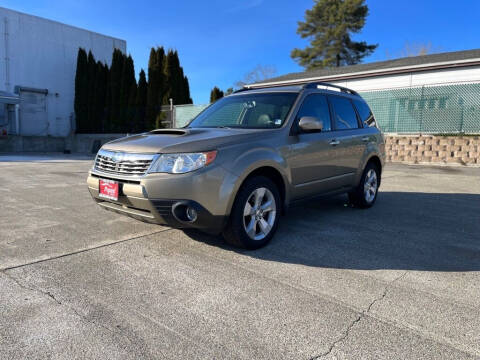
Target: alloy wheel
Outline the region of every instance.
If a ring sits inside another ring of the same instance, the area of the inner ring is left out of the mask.
[[[244,208],[243,217],[243,225],[246,232],[249,237],[254,240],[263,240],[270,232],[275,222],[276,216],[276,204],[274,196],[270,190],[264,187],[262,187],[254,190],[248,198]]]
[[[378,188],[378,181],[376,172],[374,169],[370,169],[367,173],[365,178],[364,187],[364,193],[365,201],[368,203],[372,203],[375,198]]]

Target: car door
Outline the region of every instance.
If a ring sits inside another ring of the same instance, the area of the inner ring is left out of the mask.
[[[332,134],[333,138],[331,143],[337,150],[336,176],[338,181],[338,186],[351,186],[354,182],[356,173],[361,165],[361,161],[366,148],[366,142],[362,130],[362,126],[359,120],[352,101],[349,97],[333,95],[329,95],[328,98],[331,107],[333,119],[333,130]]]
[[[296,115],[293,125],[290,140],[288,163],[291,173],[293,187],[292,194],[292,198],[296,199],[330,191],[336,188],[335,176],[338,174],[337,166],[338,160],[337,152],[338,148],[331,145],[332,137],[332,124],[329,106],[326,95],[322,94],[310,94],[305,97]],[[312,132],[303,132],[298,126],[299,120],[305,116],[315,117],[323,122],[323,127],[322,131]]]

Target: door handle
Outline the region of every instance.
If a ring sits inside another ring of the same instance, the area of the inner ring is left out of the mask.
[[[341,142],[335,139],[333,140],[331,140],[329,144],[333,146],[339,145],[340,143]]]
[[[365,137],[363,137],[362,140],[363,142],[367,142],[371,139],[367,136]]]

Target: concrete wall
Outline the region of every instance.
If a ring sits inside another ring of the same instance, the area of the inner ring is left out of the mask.
[[[49,90],[45,100],[46,118],[38,119],[43,123],[34,129],[35,133],[24,135],[38,135],[67,136],[71,129],[71,118],[73,113],[74,85],[78,47],[86,48],[87,53],[90,49],[97,60],[110,64],[113,49],[117,48],[126,53],[126,41],[34,16],[21,13],[0,7],[0,90],[14,92],[16,86]],[[20,108],[20,123],[22,120],[22,112]]]
[[[27,152],[62,152],[67,151],[74,153],[92,154],[97,152],[100,146],[112,140],[125,136],[125,134],[78,134],[67,137],[35,136],[0,136],[0,153]]]
[[[480,136],[448,136],[414,135],[385,135],[387,160],[389,162],[418,163],[447,164],[480,165]]]

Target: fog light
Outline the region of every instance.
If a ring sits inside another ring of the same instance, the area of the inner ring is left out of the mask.
[[[188,220],[192,222],[194,222],[197,218],[197,212],[194,208],[190,207],[187,207],[186,214]]]

